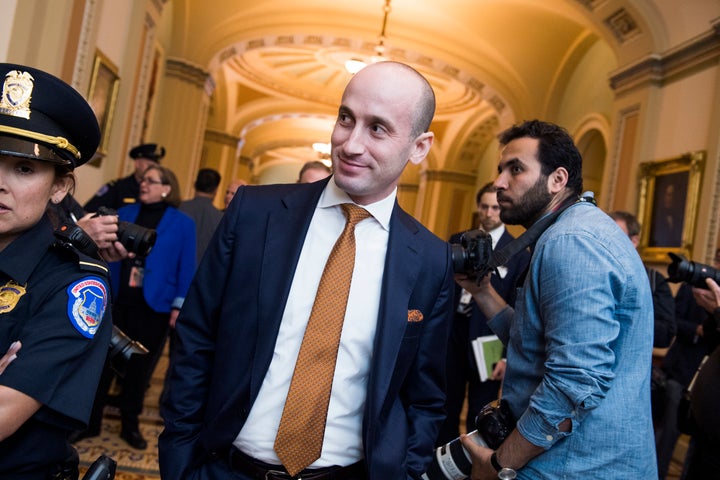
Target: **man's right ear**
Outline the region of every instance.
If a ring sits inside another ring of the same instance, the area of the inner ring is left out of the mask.
[[[416,165],[422,162],[426,158],[433,143],[434,139],[434,132],[426,132],[417,136],[414,141],[414,148],[410,156],[409,161]]]

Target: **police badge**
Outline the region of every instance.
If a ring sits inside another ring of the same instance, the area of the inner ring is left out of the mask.
[[[0,314],[12,311],[17,304],[19,300],[26,292],[26,288],[11,280],[1,287],[0,288]]]
[[[13,116],[30,119],[30,101],[34,86],[34,79],[30,73],[17,70],[12,70],[6,74],[5,80],[3,86],[2,96],[0,99],[0,113]]]

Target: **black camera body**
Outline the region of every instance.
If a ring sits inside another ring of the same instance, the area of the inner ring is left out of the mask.
[[[672,261],[668,268],[668,280],[676,283],[685,282],[694,287],[707,289],[708,288],[705,282],[707,278],[713,279],[716,283],[720,284],[720,271],[708,265],[698,263],[688,260],[681,255],[677,255],[673,253],[667,253]]]
[[[494,450],[498,448],[515,427],[516,421],[510,410],[509,406],[505,400],[498,400],[485,405],[476,417],[475,422],[476,430],[468,434],[477,444]],[[436,449],[432,462],[423,476],[422,480],[463,480],[470,476],[472,465],[470,454],[464,448],[458,437],[450,442]]]
[[[459,244],[451,243],[451,254],[454,273],[462,273],[466,275],[471,279],[482,278],[493,269],[490,265],[490,261],[492,256],[492,240],[490,235],[482,229],[477,229],[464,232],[461,236]]]
[[[150,229],[125,221],[118,221],[118,226],[117,237],[120,242],[129,252],[133,252],[139,256],[144,257],[149,254],[155,243],[157,234],[154,229]],[[100,207],[96,213],[96,216],[117,215],[117,211],[106,207]]]

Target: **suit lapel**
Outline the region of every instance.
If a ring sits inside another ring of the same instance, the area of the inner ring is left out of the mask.
[[[368,390],[368,410],[373,418],[378,414],[387,395],[406,327],[410,297],[420,268],[422,253],[422,245],[417,235],[418,229],[405,212],[396,203],[391,220],[382,291]]]

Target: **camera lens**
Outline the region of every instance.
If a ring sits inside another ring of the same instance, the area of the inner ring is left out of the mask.
[[[121,221],[118,224],[118,229],[117,233],[118,239],[128,251],[133,252],[140,256],[147,256],[153,247],[156,239],[156,231],[152,229],[148,229],[132,223]]]
[[[668,268],[668,280],[676,283],[681,282],[685,282],[695,287],[702,288],[707,288],[705,281],[708,277],[720,284],[720,272],[711,266],[690,261],[680,255],[669,253],[668,254],[672,261]]]
[[[451,244],[451,255],[453,267],[453,271],[456,273],[462,273],[467,270],[466,265],[468,261],[467,253],[465,249],[462,245],[458,244]]]

